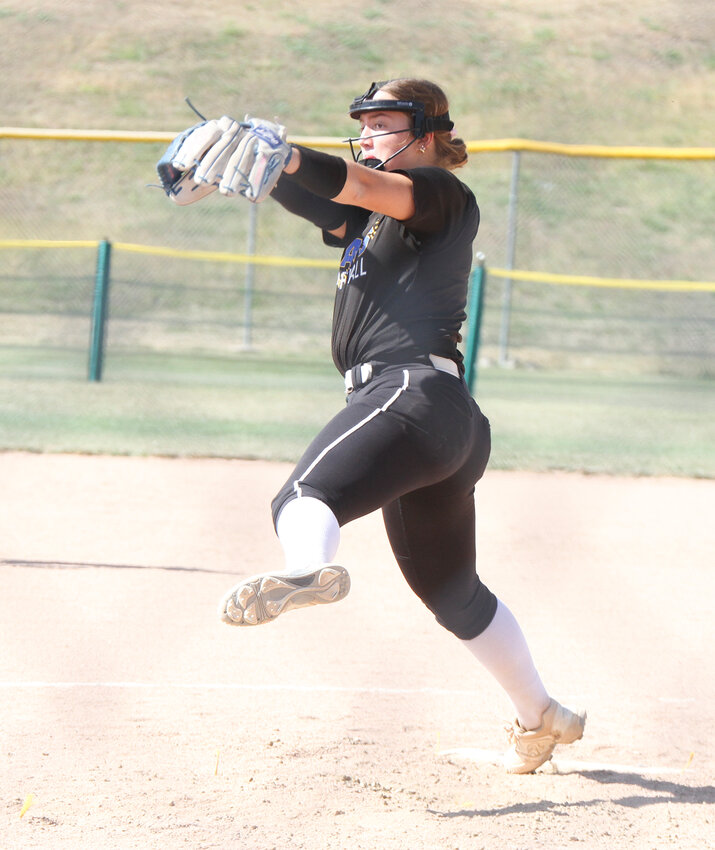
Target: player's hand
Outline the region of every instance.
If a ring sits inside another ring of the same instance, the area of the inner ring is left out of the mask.
[[[179,205],[191,204],[217,189],[227,160],[235,150],[244,129],[243,125],[226,115],[218,119],[204,121],[189,128],[175,138],[157,165],[157,171],[163,187],[169,197]]]
[[[193,129],[176,152],[173,162],[174,167],[182,171],[194,168],[193,180],[197,183],[218,184],[223,176],[226,163],[237,147],[246,129],[245,125],[228,116],[223,116],[219,119],[213,119]]]
[[[286,128],[279,124],[247,116],[242,123],[228,116],[222,116],[193,126],[175,138],[156,167],[164,190],[179,205],[192,203],[217,189],[226,197],[241,195],[255,203],[261,202],[270,194],[291,156],[292,148],[286,141]]]
[[[247,115],[243,123],[243,134],[226,164],[223,176],[219,184],[219,191],[226,196],[242,195],[254,203],[259,203],[270,194],[291,156],[292,148],[286,141],[286,128],[279,124],[261,119],[253,118]]]

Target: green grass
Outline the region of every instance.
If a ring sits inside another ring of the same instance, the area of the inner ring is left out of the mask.
[[[36,351],[34,358],[25,361],[24,371],[4,356],[0,361],[6,366],[0,372],[0,393],[6,401],[0,409],[0,443],[4,448],[49,451],[104,452],[126,454],[196,455],[256,457],[285,460],[297,457],[317,429],[341,404],[342,382],[330,363],[306,360],[274,361],[248,356],[237,359],[149,355],[115,356],[101,383],[91,383],[78,376],[86,373],[85,362],[75,355]]]
[[[546,0],[451,1],[448,10],[406,0],[373,0],[359,9],[343,0],[317,0],[303,7],[273,0],[243,5],[240,18],[227,4],[174,2],[170,16],[139,0],[103,5],[101,28],[80,0],[66,2],[3,0],[0,69],[13,84],[0,88],[3,125],[177,131],[195,120],[183,97],[210,115],[250,113],[283,121],[292,135],[348,136],[347,104],[374,79],[418,73],[445,85],[458,132],[467,140],[522,136],[559,142],[680,146],[713,145],[707,116],[715,104],[715,61],[703,30],[710,18],[709,0],[650,5],[647,16],[638,4],[562,4],[557,10]],[[256,273],[254,298],[255,352],[242,353],[245,267],[141,257],[117,253],[113,256],[108,362],[102,385],[84,381],[95,258],[91,249],[56,252],[3,251],[0,257],[0,448],[293,458],[340,401],[340,385],[327,353],[333,273],[262,268]],[[519,369],[482,369],[478,394],[494,424],[494,466],[564,468],[645,474],[713,475],[711,385],[697,377],[712,372],[713,297],[525,285],[515,284],[510,355]],[[526,154],[521,159],[516,266],[520,268],[611,277],[712,280],[715,199],[711,164],[581,160]],[[248,207],[214,199],[178,210],[151,183],[163,145],[4,141],[0,143],[5,175],[0,188],[0,238],[97,239],[241,253],[248,247]],[[459,174],[478,196],[483,218],[476,247],[492,266],[505,266],[510,154],[481,154]],[[257,253],[336,259],[309,227],[268,203],[260,208]],[[482,352],[492,363],[496,360],[502,285],[494,278],[488,286]]]
[[[564,469],[590,472],[653,475],[663,474],[712,477],[715,472],[715,448],[712,425],[715,409],[711,383],[706,380],[660,377],[576,374],[567,372],[510,372],[503,370],[487,370],[480,376],[477,395],[492,423],[494,438],[494,458],[496,465],[503,468]]]
[[[314,434],[343,404],[342,382],[327,359],[297,358],[286,360],[248,355],[233,358],[145,354],[116,356],[101,383],[90,383],[82,377],[86,365],[78,355],[35,352],[34,363],[27,358],[23,370],[5,356],[0,357],[0,443],[5,449],[182,456],[244,457],[296,461]],[[475,395],[493,425],[493,468],[567,469],[590,472],[646,475],[715,476],[715,454],[712,427],[715,405],[707,381],[648,377],[586,376],[580,374],[481,369]]]

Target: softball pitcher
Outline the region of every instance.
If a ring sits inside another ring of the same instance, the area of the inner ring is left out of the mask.
[[[542,683],[521,630],[512,613],[480,579],[476,571],[474,486],[484,473],[490,451],[490,425],[466,387],[459,344],[480,209],[471,190],[452,173],[467,162],[466,144],[454,135],[445,92],[431,81],[397,79],[374,84],[351,104],[348,114],[360,124],[359,137],[350,140],[354,162],[288,143],[284,126],[248,117],[241,123],[226,117],[195,126],[177,138],[158,167],[167,192],[178,203],[189,203],[216,189],[228,197],[242,195],[255,203],[270,195],[287,210],[316,224],[327,244],[342,250],[334,307],[332,349],[335,365],[345,377],[347,403],[312,441],[272,504],[275,528],[285,554],[285,568],[241,581],[221,601],[220,616],[228,625],[253,626],[269,623],[288,610],[343,600],[351,587],[347,570],[335,562],[342,525],[381,508],[389,541],[405,580],[443,627],[454,633],[502,685],[516,710],[504,763],[508,772],[529,773],[551,758],[555,745],[573,742],[582,737],[586,712],[572,712],[552,699]]]

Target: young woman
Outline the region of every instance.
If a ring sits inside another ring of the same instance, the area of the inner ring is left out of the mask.
[[[333,359],[346,380],[347,404],[315,438],[272,503],[274,522],[286,559],[285,569],[243,580],[222,599],[220,614],[226,623],[241,626],[268,623],[287,610],[342,600],[351,586],[347,570],[334,563],[341,526],[381,507],[390,544],[406,581],[442,625],[456,635],[505,689],[516,710],[505,765],[509,772],[529,773],[549,759],[556,743],[569,743],[582,737],[586,713],[574,713],[552,700],[540,680],[522,633],[510,610],[482,583],[476,572],[474,486],[484,473],[490,451],[490,425],[467,390],[459,347],[479,212],[473,192],[452,173],[468,160],[464,142],[454,137],[445,94],[438,86],[426,80],[400,79],[374,84],[350,106],[350,116],[360,124],[359,153],[353,162],[302,147],[288,147],[279,163],[285,167],[270,194],[287,209],[321,227],[325,243],[343,249],[337,282],[332,339]]]

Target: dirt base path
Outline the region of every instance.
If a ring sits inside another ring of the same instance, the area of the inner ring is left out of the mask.
[[[352,593],[337,605],[295,612],[258,629],[233,629],[217,621],[218,597],[240,577],[281,564],[267,505],[290,468],[261,462],[58,456],[0,453],[0,793],[0,846],[14,850],[237,848],[244,850],[465,850],[473,848],[696,848],[715,847],[713,704],[715,482],[488,472],[478,491],[480,575],[518,615],[546,684],[558,699],[589,708],[585,739],[561,751],[537,776],[507,776],[498,763],[511,708],[495,684],[453,637],[440,629],[402,581],[386,543],[379,514],[344,528],[339,560],[353,575]]]

